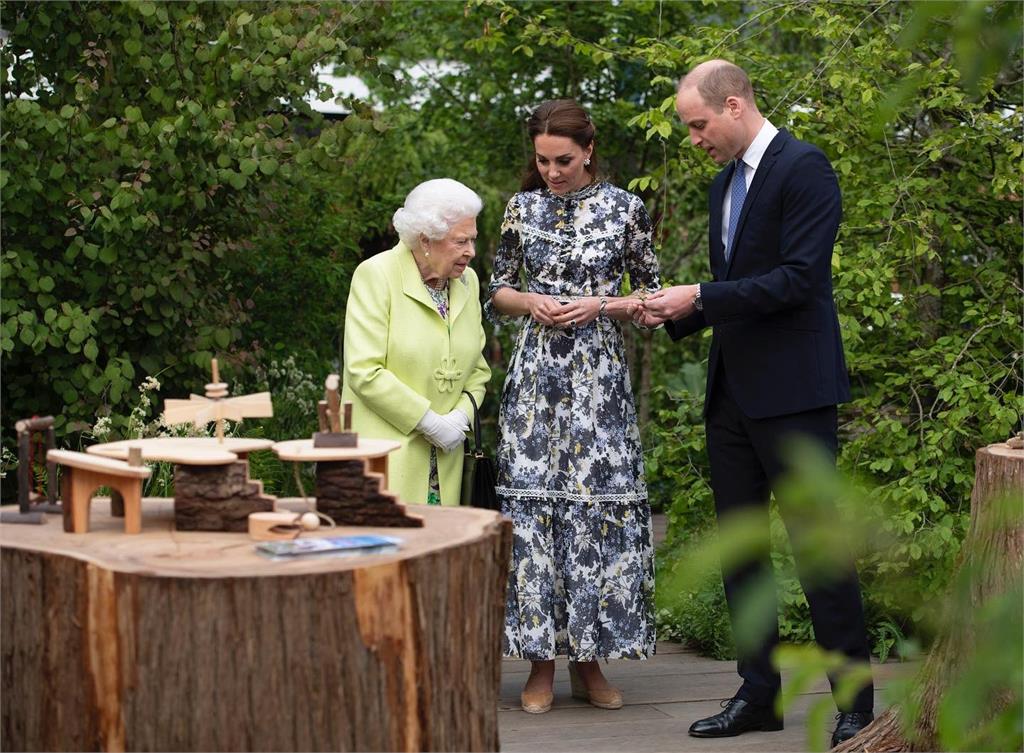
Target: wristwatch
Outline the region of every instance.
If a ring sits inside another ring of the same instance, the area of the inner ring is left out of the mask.
[[[693,304],[696,311],[703,311],[703,304],[701,296],[701,288],[699,283],[693,300]]]

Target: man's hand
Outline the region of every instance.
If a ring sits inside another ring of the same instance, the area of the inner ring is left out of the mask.
[[[655,318],[655,324],[670,320],[675,320],[691,315],[695,310],[693,302],[696,295],[699,290],[699,285],[693,284],[664,288],[646,297],[643,306],[645,319]],[[637,322],[649,326],[646,321],[641,320]]]
[[[642,306],[633,313],[632,320],[636,325],[650,329],[653,329],[664,323],[664,319],[647,312]]]

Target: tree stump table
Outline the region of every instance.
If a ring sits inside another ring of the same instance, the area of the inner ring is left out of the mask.
[[[0,526],[0,586],[3,590],[0,725],[4,750],[352,751],[496,750],[502,624],[512,525],[498,514],[480,509],[414,506],[425,522],[423,528],[335,528],[308,534],[316,536],[380,533],[403,539],[397,552],[341,557],[321,555],[280,562],[256,554],[253,541],[243,534],[175,531],[172,500],[147,498],[144,532],[124,537],[121,521],[109,517],[106,498],[93,500],[97,512],[89,535],[66,535],[58,526]],[[278,500],[279,509],[303,509],[299,500]]]

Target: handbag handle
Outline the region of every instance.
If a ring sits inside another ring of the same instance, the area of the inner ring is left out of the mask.
[[[482,455],[482,434],[478,406],[475,399],[472,394],[464,390],[463,394],[467,395],[473,407],[473,427],[474,443],[473,454]],[[464,442],[464,449],[467,454],[471,451],[468,436]]]

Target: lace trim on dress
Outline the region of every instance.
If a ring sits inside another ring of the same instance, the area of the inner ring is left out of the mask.
[[[539,238],[554,244],[565,246],[581,246],[588,243],[610,237],[614,237],[621,234],[621,229],[614,228],[599,232],[584,234],[577,234],[572,237],[543,230],[537,227],[526,224],[521,224],[520,229],[521,235]]]
[[[539,498],[553,500],[576,502],[610,503],[644,503],[648,500],[647,490],[618,493],[594,494],[583,494],[541,489],[523,489],[499,486],[495,488],[496,494],[516,499],[529,498]]]

